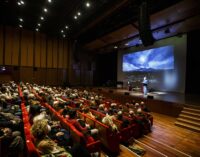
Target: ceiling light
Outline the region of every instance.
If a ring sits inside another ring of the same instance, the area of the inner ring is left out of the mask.
[[[79,12],[76,14],[79,16],[82,14]]]
[[[47,8],[44,8],[44,12],[48,12]]]
[[[114,46],[115,49],[119,48],[117,47],[119,46]]]
[[[20,2],[23,6],[24,5],[24,1],[21,0]]]
[[[63,38],[67,37],[65,36],[67,35],[63,34]]]
[[[90,7],[90,3],[88,1],[86,4],[86,7]]]
[[[77,19],[77,16],[74,16],[74,19]]]
[[[62,33],[65,31],[61,30],[61,34]]]
[[[16,3],[20,6],[22,4],[19,2]]]
[[[39,29],[38,28],[35,29],[38,33]]]
[[[39,18],[42,20],[44,20],[44,17],[42,16]]]
[[[24,26],[20,25],[18,26],[21,28]]]
[[[68,29],[69,28],[66,24],[65,28]]]
[[[36,25],[41,26],[41,24],[39,23]]]
[[[53,1],[49,0],[47,1],[50,3]]]
[[[21,18],[18,19],[20,20],[18,21],[23,22],[23,19]]]

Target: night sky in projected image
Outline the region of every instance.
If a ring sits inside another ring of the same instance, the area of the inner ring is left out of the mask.
[[[141,51],[127,54],[123,55],[123,70],[124,72],[135,71],[147,71],[145,72],[152,71],[165,70],[174,69],[174,63],[173,46],[165,46],[163,47],[157,48]]]

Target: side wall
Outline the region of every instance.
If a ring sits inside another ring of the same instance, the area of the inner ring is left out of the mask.
[[[6,71],[0,73],[0,81],[3,82],[7,81],[10,79],[17,81],[33,82],[34,83],[52,85],[62,85],[68,83],[69,73],[69,63],[71,50],[71,46],[70,41],[60,38],[51,38],[41,33],[26,30],[17,28],[13,28],[8,26],[4,27],[5,26],[0,26],[0,66],[6,67]]]

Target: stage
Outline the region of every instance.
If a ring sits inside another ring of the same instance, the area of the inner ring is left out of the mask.
[[[184,106],[191,105],[200,108],[200,99],[199,95],[188,95],[180,93],[167,92],[157,91],[150,92],[146,95],[144,95],[140,89],[138,89],[130,91],[126,89],[112,88],[108,88],[102,87],[104,88],[99,88],[91,89],[101,93],[106,97],[113,98],[111,99],[116,100],[122,103],[130,102],[134,99],[137,103],[138,102],[144,101],[147,105],[148,107],[151,111],[176,117],[177,117],[183,108]]]
[[[123,94],[126,92],[128,92],[130,96],[139,97],[146,99],[147,99],[149,95],[150,97],[153,96],[153,99],[158,100],[170,102],[182,104],[192,105],[199,106],[200,108],[200,96],[198,95],[189,95],[181,93],[169,92],[156,91],[152,92],[148,92],[147,96],[146,94],[145,96],[140,90],[130,91],[126,89],[115,89],[113,88],[108,90],[112,90],[118,93]]]

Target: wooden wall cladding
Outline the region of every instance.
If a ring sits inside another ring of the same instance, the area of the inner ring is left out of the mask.
[[[63,44],[63,66],[64,68],[68,68],[68,63],[69,55],[68,51],[69,51],[68,45],[70,44],[66,41],[64,41]]]
[[[29,31],[24,30],[22,31],[21,40],[21,66],[32,66],[33,62],[33,56],[32,58],[30,57],[34,55],[30,54],[33,53],[33,33]]]
[[[3,46],[4,48],[3,44],[3,40],[4,42],[3,37],[3,28],[4,27],[0,26],[0,65],[3,64],[3,54],[4,49]]]
[[[58,57],[57,59],[58,55],[58,40],[54,39],[53,40],[53,68],[57,68],[58,66],[57,67]]]
[[[61,85],[66,81],[69,76],[68,71],[70,50],[69,47],[69,41],[63,39],[53,38],[49,38],[45,35],[38,32],[34,32],[22,29],[9,27],[5,27],[0,25],[0,65],[10,66],[13,70],[11,75],[15,76],[12,78],[17,81],[21,80],[25,82],[34,82],[39,84],[54,85]]]
[[[7,27],[3,28],[3,26],[0,26],[0,64],[10,65],[17,66],[36,67],[39,68],[69,68],[68,66],[70,49],[69,48],[69,43],[67,40],[54,38],[55,39],[49,38],[47,38],[46,35],[36,32],[29,31],[17,28]]]
[[[52,39],[48,39],[47,44],[47,68],[52,68],[53,66],[53,43]]]
[[[40,59],[41,63],[41,67],[44,68],[46,67],[46,36],[45,35],[41,35],[41,45],[40,49],[41,47]]]
[[[13,33],[14,33],[12,28],[11,27],[7,27],[5,31],[6,31],[5,40],[5,65],[11,65],[12,63],[11,59],[12,57],[13,42],[13,38],[11,37],[13,37]]]
[[[7,27],[5,30],[5,65],[18,65],[19,63],[19,46],[20,46],[19,42],[20,38],[19,29],[15,29],[11,27]]]
[[[33,32],[28,31],[27,34],[27,40],[26,38],[27,46],[27,55],[26,62],[26,66],[31,66],[32,68],[33,64],[33,51],[34,49],[33,38],[34,40],[33,35],[34,35]]]
[[[16,66],[19,65],[19,60],[20,46],[20,33],[19,29],[14,29],[13,38],[13,44],[12,55],[11,58],[12,56],[11,62],[12,60],[12,65]]]
[[[35,66],[34,64],[35,67],[40,67],[41,66],[40,62],[41,64],[41,60],[40,56],[41,58],[40,52],[41,54],[41,37],[40,33],[36,33],[35,36],[35,60],[34,58],[35,62]]]
[[[59,40],[58,53],[58,68],[62,68],[63,66],[63,40]]]

